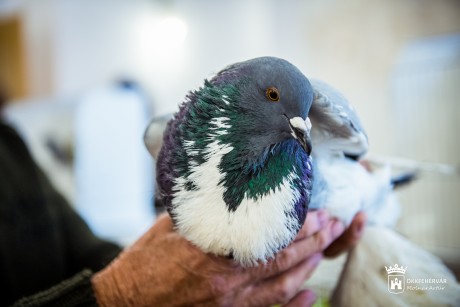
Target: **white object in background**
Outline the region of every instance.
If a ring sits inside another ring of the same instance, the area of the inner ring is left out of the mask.
[[[153,223],[154,215],[152,202],[154,190],[152,161],[143,143],[143,135],[149,116],[147,103],[142,95],[134,86],[108,86],[91,92],[84,96],[76,107],[75,126],[75,166],[77,187],[76,208],[90,225],[94,232],[101,237],[117,241],[122,244],[128,244],[140,236]]]

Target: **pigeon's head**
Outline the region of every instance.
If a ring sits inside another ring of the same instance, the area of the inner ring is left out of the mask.
[[[289,139],[296,139],[309,156],[311,149],[310,130],[311,126],[308,114],[314,96],[312,88],[307,78],[294,65],[283,59],[272,57],[262,57],[231,65],[220,72],[209,82],[213,85],[219,87],[225,93],[221,96],[224,103],[223,107],[232,125],[232,132],[231,136],[242,141],[246,141],[246,153],[249,158],[257,158],[272,146]]]

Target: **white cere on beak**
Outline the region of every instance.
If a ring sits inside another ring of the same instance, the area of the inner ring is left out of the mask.
[[[309,133],[312,127],[312,124],[308,116],[305,120],[305,124],[306,124],[308,131]]]
[[[294,128],[299,130],[305,133],[305,134],[309,134],[312,127],[311,121],[310,120],[308,116],[306,119],[304,119],[300,117],[296,117],[289,119],[289,120],[291,127],[291,129]],[[297,138],[297,137],[293,131],[291,132],[294,137]]]

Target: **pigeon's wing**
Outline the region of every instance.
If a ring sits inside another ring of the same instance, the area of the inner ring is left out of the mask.
[[[168,114],[160,117],[153,118],[146,129],[144,136],[144,142],[149,152],[156,161],[161,148],[163,142],[163,135],[166,128],[167,124],[173,116],[172,114]]]
[[[311,133],[313,148],[313,153],[324,150],[337,152],[341,152],[349,157],[358,158],[365,154],[368,149],[368,139],[365,131],[354,108],[344,96],[334,88],[324,82],[314,79],[310,81],[313,88],[315,97],[309,115],[312,125]]]

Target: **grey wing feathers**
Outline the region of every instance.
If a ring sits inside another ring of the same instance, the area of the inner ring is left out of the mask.
[[[312,133],[313,151],[316,147],[321,149],[325,147],[330,150],[340,151],[347,155],[360,156],[364,155],[368,149],[368,139],[365,131],[354,108],[344,96],[338,91],[324,82],[313,79],[310,82],[314,90],[315,97],[309,115],[312,125]]]

